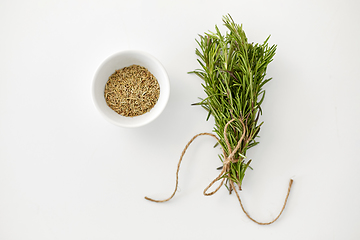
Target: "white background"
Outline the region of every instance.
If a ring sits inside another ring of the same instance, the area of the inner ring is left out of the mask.
[[[354,0],[254,1],[233,0],[131,1],[47,1],[1,0],[0,8],[0,240],[32,240],[203,239],[360,239],[360,160],[359,155],[360,137],[360,81],[359,77],[360,53],[360,3]],[[143,197],[166,198],[173,192],[177,159],[189,139],[198,132],[212,132],[213,120],[205,121],[207,113],[202,108],[190,105],[204,96],[200,78],[186,73],[199,67],[194,53],[197,35],[222,25],[222,16],[229,12],[237,23],[242,23],[250,42],[262,42],[271,33],[270,43],[278,45],[277,54],[268,69],[268,76],[274,79],[266,85],[267,95],[262,107],[264,124],[260,133],[260,144],[249,152],[253,169],[247,171],[241,194],[245,207],[251,216],[260,221],[271,221],[281,209],[290,177],[295,179],[286,209],[278,221],[268,226],[260,226],[247,219],[240,207],[235,195],[229,195],[225,187],[212,197],[202,196],[203,188],[217,176],[219,148],[212,148],[215,143],[211,137],[201,137],[192,144],[185,156],[180,172],[180,189],[170,202],[159,204],[146,201]],[[123,129],[106,122],[96,110],[91,97],[91,82],[97,68],[104,59],[116,52],[129,49],[144,50],[159,59],[167,69],[171,83],[171,93],[168,105],[160,117],[146,126],[134,129]]]

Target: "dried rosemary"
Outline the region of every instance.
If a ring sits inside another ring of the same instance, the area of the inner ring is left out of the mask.
[[[151,72],[148,71],[145,67],[137,65],[132,65],[115,71],[109,78],[105,86],[104,96],[107,104],[110,108],[119,114],[128,117],[138,116],[150,111],[156,103],[160,94],[160,87],[158,82]]]

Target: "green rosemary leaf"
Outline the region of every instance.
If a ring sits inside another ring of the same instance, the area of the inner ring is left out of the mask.
[[[258,105],[261,105],[264,99],[265,95],[265,90],[264,90],[260,92],[259,95],[262,94],[260,101],[259,100]]]

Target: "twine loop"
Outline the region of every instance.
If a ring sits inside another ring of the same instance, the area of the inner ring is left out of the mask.
[[[237,119],[232,119],[225,125],[224,130],[224,137],[227,148],[229,155],[226,155],[225,149],[222,149],[224,158],[222,169],[219,175],[204,189],[203,193],[205,196],[209,196],[215,194],[221,187],[224,183],[225,179],[224,174],[228,173],[230,177],[229,168],[230,170],[230,164],[238,162],[241,159],[235,159],[234,157],[236,153],[240,148],[243,142],[245,137],[246,129],[244,122],[240,119],[239,120],[242,125],[243,129],[242,135],[234,149],[232,149],[227,137],[227,129],[230,123]],[[236,189],[233,181],[229,178],[228,180],[230,184],[230,189],[234,189],[238,200],[243,211],[249,219],[256,223],[260,225],[267,225],[271,224],[277,220],[280,216],[285,208],[289,196],[293,181],[293,179],[290,180],[286,197],[282,208],[280,212],[276,218],[269,222],[259,222],[251,217],[247,212],[244,207],[241,200],[237,190]],[[178,174],[180,169],[180,165],[187,149],[194,140],[198,137],[204,135],[210,136],[215,138],[219,143],[219,138],[215,135],[211,133],[199,133],[192,138],[186,145],[180,157],[177,168],[176,175],[176,183],[174,191],[170,197],[166,199],[162,200],[155,200],[146,196],[145,199],[155,202],[164,202],[168,201],[173,198],[178,188]],[[208,189],[213,186],[213,184],[222,179],[218,187],[214,191],[207,193]],[[239,186],[241,191],[241,186]]]

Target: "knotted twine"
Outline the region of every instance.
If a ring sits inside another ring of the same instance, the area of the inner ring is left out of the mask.
[[[239,149],[244,139],[245,135],[246,128],[242,120],[239,119],[243,127],[243,133],[235,148],[232,150],[229,142],[227,136],[227,126],[236,119],[232,119],[225,125],[224,130],[224,136],[225,142],[230,154],[227,156],[224,149],[222,149],[224,158],[222,170],[218,176],[204,189],[203,193],[205,196],[209,196],[215,194],[221,187],[224,183],[225,177],[223,177],[223,174],[228,173],[230,177],[230,171],[228,171],[230,167],[230,163],[235,163],[239,161],[239,159],[235,159],[234,157],[236,153]],[[260,225],[269,225],[273,223],[280,217],[284,210],[289,196],[293,181],[293,179],[290,179],[286,197],[284,201],[283,206],[276,218],[269,222],[260,222],[254,219],[248,214],[243,205],[240,197],[238,191],[237,191],[231,178],[227,178],[230,184],[230,189],[234,190],[241,207],[246,216],[251,220],[256,223]],[[211,133],[205,133],[200,133],[194,136],[186,145],[184,149],[181,154],[178,164],[176,174],[176,182],[174,191],[170,197],[166,199],[162,200],[157,200],[147,197],[144,199],[155,202],[164,202],[168,201],[173,198],[178,188],[178,176],[180,168],[181,163],[186,151],[190,145],[197,137],[205,135],[213,137],[219,142],[219,138],[215,135]],[[213,191],[207,194],[207,191],[211,186],[222,178],[223,178],[218,187]]]

